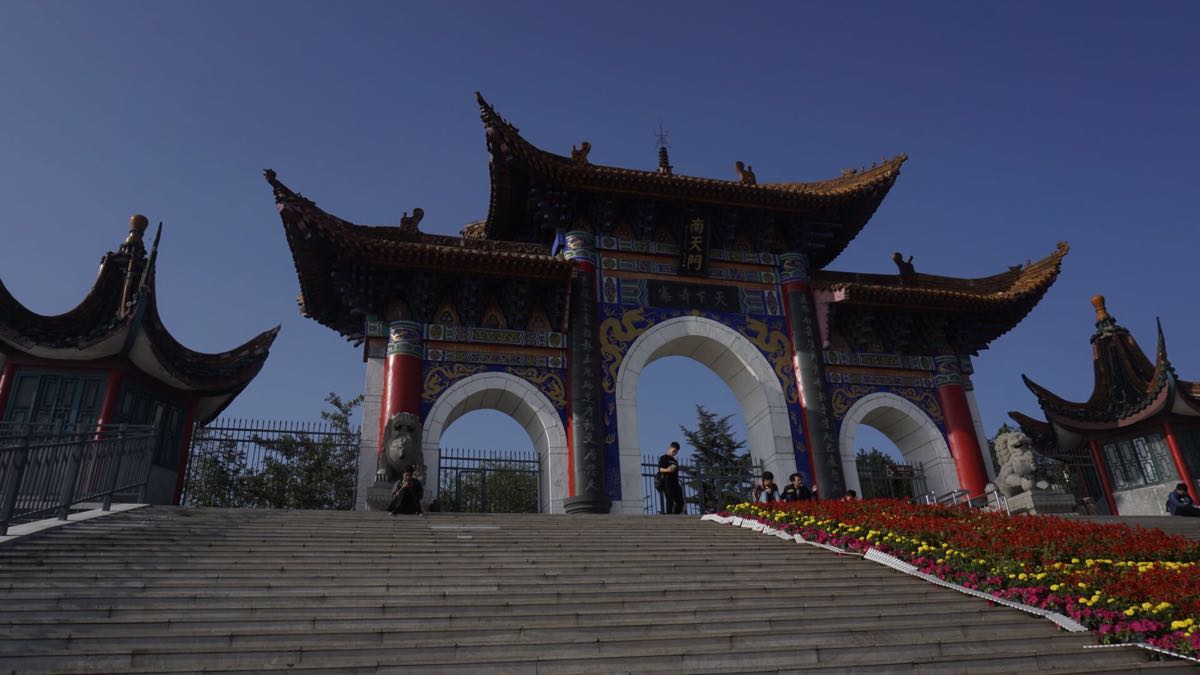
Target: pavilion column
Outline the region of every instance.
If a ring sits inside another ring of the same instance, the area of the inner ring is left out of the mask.
[[[779,266],[793,351],[793,362],[801,406],[804,417],[804,428],[819,499],[835,499],[844,495],[846,487],[835,423],[826,390],[821,347],[814,302],[809,284],[809,263],[806,255],[799,253],[784,253],[779,256]]]
[[[396,414],[409,413],[420,416],[423,345],[422,324],[411,321],[393,321],[388,324],[387,356],[385,360],[377,453],[382,452],[387,422]]]
[[[1119,514],[1112,487],[1106,465],[1103,461],[1098,442],[1094,439],[1089,441],[1093,461],[1104,493],[1105,499],[1111,515],[1115,516]]]
[[[573,484],[572,496],[563,501],[566,513],[608,513],[612,505],[607,491],[603,443],[603,427],[600,404],[597,331],[596,270],[597,259],[593,234],[583,231],[572,231],[565,234],[566,245],[565,256],[574,263],[569,310],[570,455]]]
[[[15,377],[15,364],[10,360],[4,359],[2,368],[0,366],[0,420],[4,419],[7,403],[13,384]],[[0,354],[0,359],[4,356]]]
[[[1164,422],[1163,426],[1168,446],[1177,471],[1180,477],[1180,481],[1186,484],[1190,495],[1195,503],[1200,503],[1197,488],[1193,481],[1176,436],[1174,430],[1173,425],[1169,422]]]
[[[119,410],[119,396],[124,378],[124,371],[119,368],[111,368],[106,379],[105,390],[101,406],[96,422],[97,430],[104,425],[115,423]]]
[[[935,374],[934,382],[937,388],[946,429],[947,440],[955,465],[960,487],[968,492],[972,498],[983,494],[988,481],[981,448],[964,388],[959,357],[955,355],[934,356]]]

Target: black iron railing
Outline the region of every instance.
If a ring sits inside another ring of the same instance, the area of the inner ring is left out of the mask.
[[[6,534],[11,523],[53,515],[65,520],[73,507],[85,502],[101,502],[102,510],[109,510],[115,495],[127,495],[138,502],[144,502],[158,434],[153,426],[114,425],[67,427],[60,425],[18,422],[0,422],[0,535]]]
[[[541,511],[541,461],[537,452],[506,451],[441,448],[439,454],[439,463],[437,472],[439,505],[442,510],[457,512],[503,513],[535,513]]]
[[[222,418],[204,426],[197,426],[193,432],[180,504],[187,506],[261,508],[352,509],[358,470],[360,430],[326,421],[301,422],[273,420]]]

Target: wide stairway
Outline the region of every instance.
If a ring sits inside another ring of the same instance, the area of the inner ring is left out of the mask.
[[[49,530],[0,545],[0,672],[88,672],[303,671],[447,673],[787,672],[852,673],[1008,673],[1022,671],[1122,673],[1145,669],[1191,671],[1182,661],[1151,662],[1140,649],[1090,649],[1092,635],[1061,632],[1050,622],[934,586],[860,559],[684,517],[477,515],[387,516],[379,513],[218,510],[151,507]]]

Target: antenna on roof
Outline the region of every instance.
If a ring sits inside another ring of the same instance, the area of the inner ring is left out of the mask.
[[[668,139],[668,134],[663,126],[661,117],[658,121],[658,129],[654,132],[657,140],[658,160],[658,172],[665,175],[672,175],[672,167],[669,161],[668,149],[669,147]]]

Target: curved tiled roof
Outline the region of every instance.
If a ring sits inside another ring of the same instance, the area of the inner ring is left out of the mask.
[[[832,223],[839,226],[825,252],[812,261],[814,269],[827,265],[854,238],[878,207],[894,183],[907,156],[902,154],[868,169],[847,172],[841,177],[814,182],[752,183],[598,165],[548,152],[535,146],[520,135],[519,130],[502,118],[486,100],[476,92],[490,152],[491,195],[487,225],[488,238],[513,238],[518,229],[529,226],[525,211],[527,197],[523,190],[534,177],[559,186],[582,191],[627,194],[793,213],[813,222]]]
[[[139,238],[104,256],[96,281],[84,300],[72,310],[56,316],[41,315],[23,306],[0,283],[0,347],[49,360],[84,361],[113,358],[126,359],[151,378],[174,389],[193,394],[198,402],[197,421],[203,423],[214,417],[253,380],[263,365],[279,328],[275,327],[228,351],[220,353],[203,353],[186,348],[166,329],[159,314],[156,296],[155,265],[158,236],[148,257],[141,243]],[[137,349],[138,344],[148,345],[151,356],[146,359]]]
[[[1180,398],[1200,415],[1200,392],[1194,383],[1178,379],[1168,357],[1162,327],[1158,325],[1155,358],[1152,363],[1126,329],[1118,324],[1106,310],[1102,296],[1093,299],[1097,312],[1097,332],[1091,337],[1094,379],[1092,393],[1085,402],[1075,402],[1062,398],[1023,375],[1023,381],[1036,397],[1050,424],[1077,432],[1081,432],[1128,426],[1151,417],[1169,412],[1175,399]]]
[[[263,173],[272,187],[296,268],[301,288],[300,303],[303,314],[352,339],[362,339],[362,308],[351,306],[345,293],[334,282],[338,274],[359,274],[367,276],[374,270],[425,270],[557,280],[567,280],[572,272],[571,263],[562,257],[549,255],[544,246],[509,242],[428,234],[418,231],[415,222],[407,227],[356,225],[325,212],[312,201],[295,192],[278,180],[274,171],[268,169]]]

